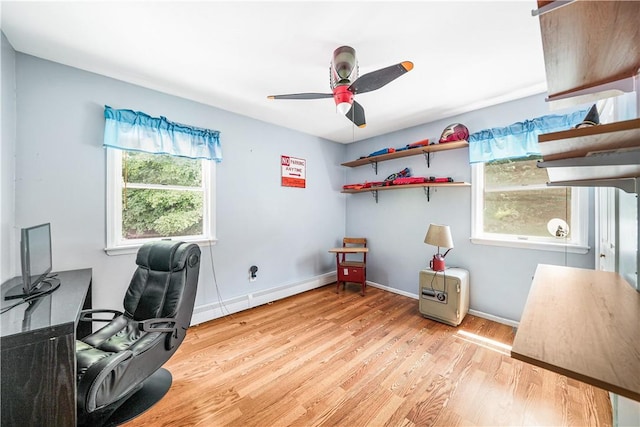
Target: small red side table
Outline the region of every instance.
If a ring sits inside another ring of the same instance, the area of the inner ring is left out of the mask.
[[[340,282],[342,282],[344,288],[347,282],[361,283],[362,287],[362,296],[365,296],[366,280],[366,262],[350,261],[344,259],[344,254],[367,253],[369,248],[363,247],[339,247],[330,249],[329,252],[336,254],[337,282],[337,292],[339,289]],[[343,258],[341,262],[341,254]]]

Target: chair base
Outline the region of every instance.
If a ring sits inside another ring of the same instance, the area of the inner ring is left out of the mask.
[[[168,391],[172,383],[172,376],[170,372],[164,368],[160,368],[144,381],[142,388],[140,389],[123,402],[110,416],[106,421],[104,425],[109,427],[120,425],[135,418],[145,412],[161,400]]]

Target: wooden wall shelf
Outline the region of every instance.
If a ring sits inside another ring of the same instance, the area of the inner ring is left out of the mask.
[[[410,188],[433,187],[461,187],[470,186],[470,183],[462,182],[447,182],[443,183],[423,183],[413,184],[395,185],[380,187],[375,187],[359,189],[347,189],[340,191],[343,193],[357,193],[377,191],[393,190],[397,190]]]
[[[629,80],[639,72],[640,64],[640,2],[630,1],[574,1],[561,7],[555,8],[539,16],[547,79],[549,100],[560,99],[590,88],[596,93],[609,88],[607,84],[618,81]],[[539,7],[553,7],[553,2],[539,1]]]
[[[619,122],[540,135],[538,145],[544,160],[537,166],[547,168],[550,182],[593,181],[593,186],[598,186],[597,180],[622,179],[640,177],[640,118]]]
[[[638,329],[640,322],[640,294],[617,273],[539,264],[536,270],[532,285],[511,351],[512,357],[604,389],[640,402],[640,333]]]
[[[422,147],[409,149],[392,153],[375,156],[367,157],[340,164],[343,166],[352,167],[356,167],[369,164],[374,164],[378,162],[411,156],[430,153],[440,151],[456,149],[468,147],[468,142],[464,140],[460,141],[456,141],[440,144],[434,144]]]
[[[545,161],[579,157],[583,157],[591,153],[634,148],[640,148],[640,118],[612,123],[539,135],[538,141],[542,156]]]
[[[372,193],[377,204],[378,200],[378,191],[394,190],[398,190],[414,188],[423,188],[427,197],[427,200],[430,201],[430,188],[435,187],[468,187],[472,184],[465,182],[442,182],[438,183],[434,182],[426,183],[395,185],[380,187],[374,187],[358,189],[345,189],[340,192],[351,194],[368,192]]]

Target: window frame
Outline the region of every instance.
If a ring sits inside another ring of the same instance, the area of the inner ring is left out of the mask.
[[[106,166],[107,185],[106,194],[106,243],[105,252],[109,255],[127,254],[134,253],[145,243],[165,239],[172,239],[204,245],[212,244],[216,241],[215,232],[215,161],[203,159],[199,160],[202,165],[203,207],[203,233],[199,235],[161,237],[137,239],[126,239],[122,237],[122,191],[124,187],[124,180],[122,176],[122,157],[125,150],[105,147],[107,157]],[[149,184],[148,188],[157,188],[171,190],[173,186],[161,186]]]
[[[588,231],[590,214],[588,206],[589,200],[589,189],[582,187],[568,187],[571,192],[571,241],[558,241],[552,237],[522,236],[508,234],[488,233],[483,231],[484,193],[484,163],[471,163],[472,189],[471,242],[477,244],[563,252],[586,254],[590,249],[588,242]],[[531,189],[540,189],[544,186],[531,186]],[[554,186],[546,188],[568,188]]]

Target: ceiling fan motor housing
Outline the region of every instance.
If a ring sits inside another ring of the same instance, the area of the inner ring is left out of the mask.
[[[334,51],[331,66],[331,88],[334,89],[340,85],[349,85],[358,78],[358,69],[355,51],[352,47],[346,46],[341,46]]]
[[[341,104],[348,104],[350,107],[353,102],[354,95],[349,89],[349,85],[340,85],[335,87],[333,91],[334,95],[334,99],[337,106]],[[345,111],[343,114],[347,112]],[[348,107],[347,110],[348,112]]]

